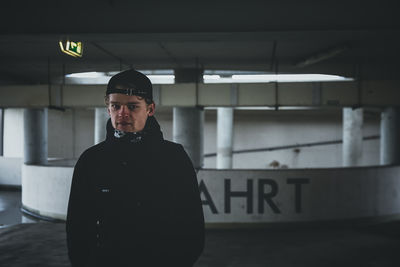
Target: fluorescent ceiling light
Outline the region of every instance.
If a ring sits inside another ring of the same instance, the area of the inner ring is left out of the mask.
[[[216,77],[220,75],[203,75],[204,83],[255,83],[286,82],[312,82],[335,81],[351,81],[354,79],[335,75],[315,74],[258,74],[256,75],[234,75],[230,78],[220,77]]]
[[[275,110],[275,107],[267,106],[239,106],[241,107],[234,106],[236,107],[231,107],[234,108],[236,110]],[[212,106],[208,106],[203,108],[206,110],[217,110],[222,107]]]
[[[175,82],[175,76],[173,75],[147,75],[147,76],[153,84],[174,84]]]
[[[293,82],[320,82],[343,81],[353,81],[353,79],[335,75],[317,74],[241,74],[231,75],[231,77],[226,77],[216,74],[209,75],[203,75],[204,83],[250,83]],[[118,72],[110,72],[106,73],[102,72],[85,72],[81,73],[75,73],[66,75],[66,82],[74,84],[107,84],[112,75],[116,74]],[[154,74],[148,73],[147,76],[153,84],[175,84],[175,76],[172,74],[160,74],[154,71]]]
[[[284,107],[266,106],[231,106],[236,110],[278,110],[320,110],[320,108],[318,107],[312,107],[306,106],[308,107],[300,106],[290,106]],[[214,106],[207,106],[209,107],[204,107],[205,110],[217,110],[222,107]]]
[[[74,73],[65,75],[66,77],[71,78],[98,78],[106,75],[102,72],[83,72],[81,73]]]
[[[66,82],[72,84],[107,84],[109,80],[114,74],[119,73],[117,72],[108,73],[100,72],[84,72],[82,73],[76,73],[65,75],[66,78]],[[174,75],[154,75],[151,74],[146,76],[151,80],[152,84],[174,84],[175,80],[175,79]]]
[[[221,76],[219,75],[203,75],[203,79],[204,81],[209,80],[217,80],[221,79]]]

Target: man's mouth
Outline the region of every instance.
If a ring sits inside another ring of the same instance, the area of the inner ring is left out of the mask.
[[[131,125],[131,123],[127,122],[117,122],[118,125],[124,126]]]

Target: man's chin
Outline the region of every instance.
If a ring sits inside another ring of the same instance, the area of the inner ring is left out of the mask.
[[[116,129],[124,132],[134,132],[134,127],[133,129],[132,125],[118,125]]]

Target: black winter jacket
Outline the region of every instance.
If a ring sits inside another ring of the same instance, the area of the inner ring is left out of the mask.
[[[68,252],[72,266],[175,266],[190,267],[199,258],[204,246],[204,219],[195,171],[189,158],[181,145],[164,140],[159,125],[154,117],[149,117],[146,123],[143,141],[135,143],[127,138],[114,138],[114,131],[109,120],[107,128],[107,137],[105,141],[90,148],[81,155],[75,167],[72,181],[66,225]]]

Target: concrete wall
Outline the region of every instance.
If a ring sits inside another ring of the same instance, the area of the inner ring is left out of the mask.
[[[235,110],[234,121],[234,150],[263,148],[323,141],[342,140],[342,117],[341,110],[328,111],[324,110],[294,111],[251,111]],[[94,109],[68,109],[64,112],[55,110],[49,110],[49,135],[48,149],[50,158],[78,158],[83,151],[94,144]],[[279,163],[278,168],[284,167],[291,168],[340,167],[342,163],[342,144],[332,144],[328,145],[252,153],[234,154],[233,161],[233,167],[237,169],[245,168],[264,169],[274,168],[271,163]],[[23,109],[5,109],[4,157],[23,158]],[[206,154],[216,152],[216,112],[212,110],[206,110],[204,135],[205,139],[204,150]],[[379,165],[379,139],[363,141],[362,165]],[[363,136],[379,135],[380,119],[379,112],[373,112],[367,111],[364,116]],[[172,110],[163,108],[156,115],[166,140],[172,140]],[[216,157],[206,157],[204,168],[216,168]],[[20,178],[11,184],[19,184]],[[16,169],[14,173],[21,172]]]
[[[338,140],[342,140],[342,110],[338,110],[274,111],[269,110],[259,111],[234,110],[234,139],[233,150],[253,149],[271,147]],[[279,163],[279,167],[285,166],[289,168],[342,167],[342,144],[331,144],[318,146],[262,152],[253,152],[233,155],[233,168],[247,168],[264,169],[273,168],[270,164],[275,161]],[[216,110],[206,110],[204,134],[204,154],[216,153]],[[362,166],[379,165],[379,139],[363,141]],[[366,111],[364,117],[363,136],[380,135],[380,111]],[[172,120],[172,114],[164,112],[162,116],[157,116],[161,124],[165,139],[172,138],[171,126]],[[204,168],[216,168],[216,157],[205,157]]]
[[[341,110],[326,111],[322,110],[296,111],[242,111],[235,110],[234,119],[234,150],[252,149],[337,140],[342,140],[342,117]],[[68,109],[64,112],[49,109],[49,145],[48,152],[50,158],[77,158],[87,148],[94,144],[94,109]],[[337,167],[342,165],[342,144],[320,146],[252,153],[234,154],[233,161],[233,168],[272,168],[271,163],[278,162],[280,167],[285,166],[289,168],[330,167]],[[23,109],[5,109],[5,152],[4,157],[23,157]],[[204,150],[206,154],[216,152],[216,112],[212,110],[206,110]],[[379,139],[374,140],[365,140],[363,144],[362,165],[379,165]],[[363,136],[379,135],[380,119],[378,111],[372,113],[367,111],[364,117]],[[172,110],[162,109],[155,115],[160,123],[165,139],[172,140]],[[206,157],[204,168],[216,168],[216,157]]]
[[[56,110],[49,110],[48,113],[48,152],[49,158],[77,158],[86,149],[94,144],[94,109],[67,109],[65,112]],[[23,133],[24,129],[23,122],[23,109],[5,109],[4,126],[4,157],[18,157],[23,158],[24,150],[24,142]]]
[[[48,110],[48,154],[49,158],[61,159],[65,158],[70,159],[78,158],[83,151],[94,144],[94,109],[67,109],[65,112],[56,110]],[[23,109],[12,109],[5,109],[4,124],[4,157],[0,158],[0,184],[15,185],[21,185],[21,165],[24,154],[24,134]]]
[[[272,111],[264,112],[235,112],[234,141],[234,150],[238,150],[291,145],[318,142],[322,142],[342,139],[342,118],[341,111],[319,111],[312,110],[308,111],[282,111],[276,112]],[[271,165],[274,161],[279,162],[279,166],[285,165],[289,168],[330,167],[337,167],[342,166],[342,144],[326,145],[310,147],[304,147],[296,149],[288,149],[265,152],[238,154],[234,154],[233,161],[234,168],[271,168]],[[372,165],[379,165],[379,139],[363,141],[364,150],[361,161],[363,166]],[[375,115],[367,116],[363,129],[363,136],[379,135],[379,112]],[[212,163],[206,166],[210,168],[214,167],[215,158],[212,158]],[[212,140],[216,140],[215,136]]]
[[[0,157],[0,185],[6,185],[21,186],[21,164],[23,163],[24,151],[24,125],[23,114],[24,109],[18,108],[4,109],[4,152],[3,157]]]
[[[48,135],[49,139],[48,148],[48,152],[49,158],[77,158],[87,148],[94,144],[94,109],[67,109],[65,112],[56,110],[48,110]],[[4,157],[18,157],[23,158],[24,151],[23,124],[23,109],[15,109],[5,109],[4,124]]]
[[[55,110],[49,110],[48,117],[49,122],[48,131],[49,140],[48,149],[49,158],[78,158],[83,151],[94,144],[94,109],[66,109],[66,112]]]
[[[172,109],[171,111],[165,112],[161,112],[157,113],[157,110],[155,116],[155,117],[159,123],[163,134],[164,139],[172,141],[173,140],[172,125],[173,127],[172,118]]]
[[[21,184],[21,170],[22,158],[21,158],[0,157],[0,185],[5,185],[20,186]]]
[[[12,157],[23,158],[24,154],[24,128],[23,113],[23,109],[5,109],[4,112],[4,152],[3,157]]]
[[[206,223],[255,223],[339,220],[372,218],[376,219],[400,216],[400,166],[384,167],[370,167],[323,169],[262,170],[201,170],[198,174],[198,178]],[[22,169],[22,202],[25,208],[41,215],[65,220],[66,215],[73,169],[72,167],[58,167],[30,166],[24,165]]]

